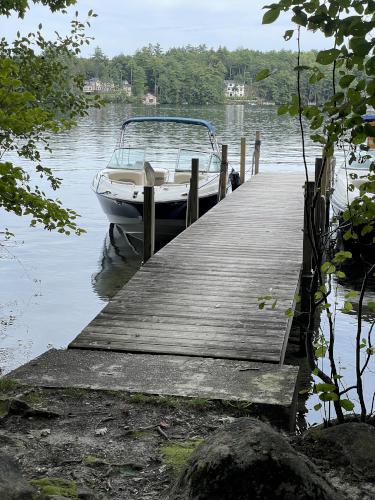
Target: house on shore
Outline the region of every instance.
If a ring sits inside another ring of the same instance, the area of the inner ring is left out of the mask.
[[[150,93],[148,93],[144,96],[143,100],[143,104],[148,105],[156,105],[157,103],[157,101],[156,96]]]
[[[132,96],[132,87],[130,83],[126,80],[122,83],[121,91],[122,90],[128,97]]]
[[[236,82],[233,80],[225,80],[224,83],[225,89],[224,87],[225,96],[228,97],[242,98],[245,97],[245,84]]]
[[[102,93],[106,93],[113,92],[115,89],[115,84],[111,82],[103,82],[99,80],[93,79],[85,81],[85,82],[83,89],[83,92],[87,94]]]

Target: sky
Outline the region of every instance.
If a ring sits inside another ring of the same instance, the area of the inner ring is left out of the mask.
[[[79,11],[81,19],[86,19],[87,12],[91,9],[99,16],[92,20],[92,27],[87,33],[96,39],[81,53],[86,57],[92,55],[95,47],[99,46],[109,58],[121,53],[132,54],[138,49],[150,43],[159,43],[164,50],[176,46],[205,44],[209,47],[225,46],[231,50],[241,47],[264,51],[285,49],[296,50],[296,40],[285,42],[283,38],[284,31],[291,27],[288,15],[282,15],[273,25],[262,25],[263,5],[267,4],[267,0],[137,0],[133,1],[115,0],[78,0],[75,7],[69,9],[67,15],[53,14],[45,7],[32,4],[23,21],[14,16],[8,18],[0,17],[0,36],[12,39],[18,30],[25,34],[31,31],[35,31],[38,24],[42,23],[45,34],[51,37],[56,29],[61,34],[66,33],[69,27],[69,20],[73,18],[75,11]],[[302,50],[329,48],[329,44],[321,35],[305,32],[302,36]]]

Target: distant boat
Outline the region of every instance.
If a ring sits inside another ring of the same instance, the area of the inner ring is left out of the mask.
[[[143,187],[147,182],[147,176],[152,173],[155,179],[155,206],[156,228],[158,235],[169,234],[186,227],[186,212],[191,172],[192,158],[199,158],[199,214],[204,214],[217,203],[221,159],[214,126],[205,120],[181,117],[156,117],[135,117],[127,119],[122,125],[120,138],[107,167],[99,172],[93,179],[92,187],[110,223],[121,224],[129,234],[143,234]],[[149,147],[144,142],[135,146],[130,146],[127,134],[129,128],[140,123],[158,123],[205,127],[208,134],[207,144],[195,146],[191,148],[161,147]]]

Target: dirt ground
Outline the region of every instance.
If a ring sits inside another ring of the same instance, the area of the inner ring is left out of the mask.
[[[2,398],[26,402],[28,406],[16,403],[8,412],[0,409],[0,448],[17,459],[26,478],[32,480],[49,477],[75,481],[78,487],[92,490],[99,499],[161,499],[181,466],[195,447],[211,433],[234,418],[252,413],[246,405],[214,402],[198,399],[184,400],[173,397],[157,397],[138,394],[130,395],[116,392],[90,391],[79,389],[27,389],[10,387],[2,393]]]
[[[187,399],[75,389],[64,389],[58,390],[21,387],[8,382],[0,389],[0,448],[17,459],[25,478],[33,483],[38,499],[51,498],[48,494],[66,498],[145,500],[168,499],[168,488],[195,447],[210,434],[235,418],[255,413],[253,407],[245,404],[212,402],[200,399]],[[371,499],[371,487],[362,487],[360,478],[350,476],[350,483],[345,470],[336,472],[328,461],[312,459],[350,499]]]

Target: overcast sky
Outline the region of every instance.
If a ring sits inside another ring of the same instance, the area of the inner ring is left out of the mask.
[[[51,14],[47,8],[33,5],[23,21],[15,17],[8,18],[0,17],[0,35],[11,39],[18,29],[25,34],[34,30],[41,21],[46,34],[52,36],[55,30],[61,33],[66,32],[75,10],[79,10],[81,19],[85,19],[88,10],[93,9],[99,16],[92,21],[92,28],[88,33],[96,38],[91,45],[84,49],[83,55],[88,56],[92,54],[94,46],[100,46],[109,57],[122,53],[131,54],[141,47],[150,43],[160,43],[163,49],[175,46],[205,44],[210,47],[225,46],[230,49],[241,47],[263,51],[285,49],[296,49],[295,41],[285,42],[281,36],[291,26],[287,16],[280,17],[274,24],[263,26],[261,22],[263,13],[262,6],[267,4],[267,0],[137,0],[133,1],[113,0],[78,0],[76,6],[69,10],[69,15]],[[304,33],[302,40],[302,50],[328,48],[327,42],[321,35]]]

